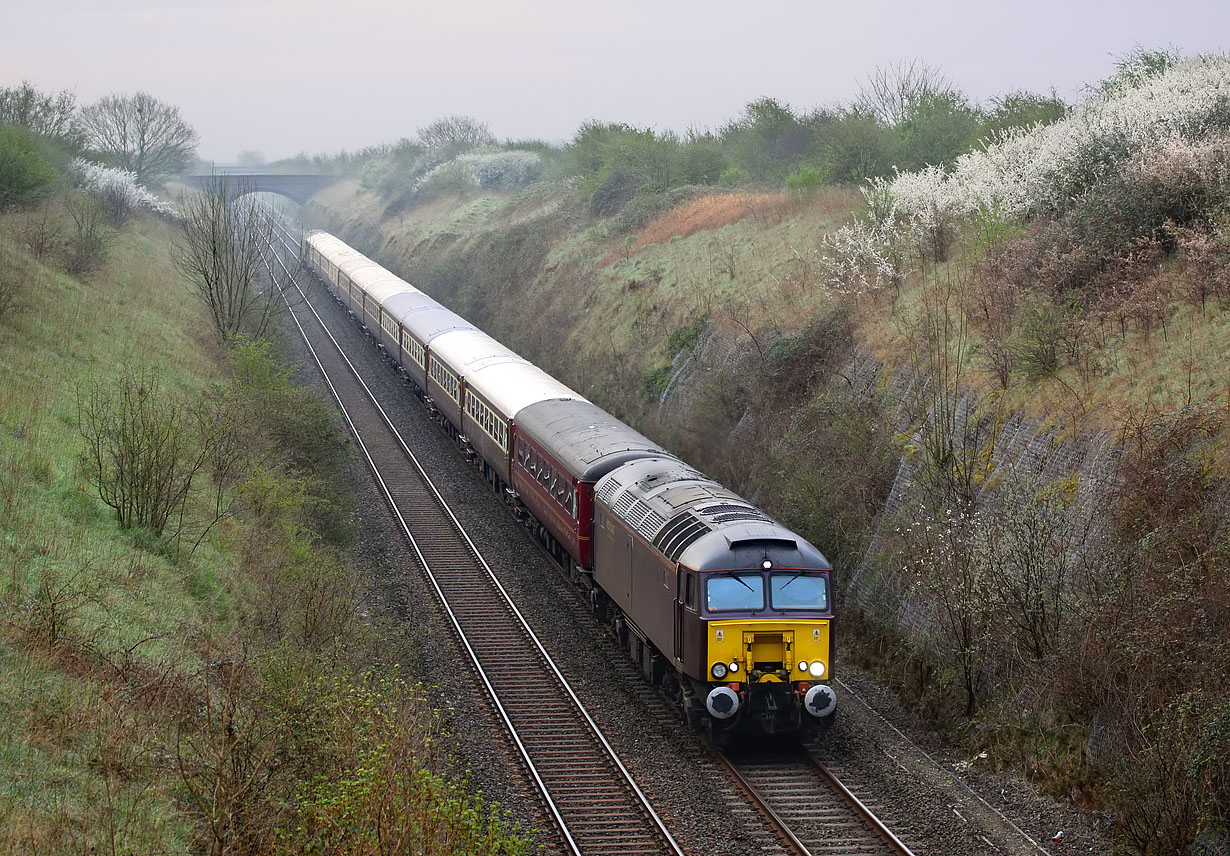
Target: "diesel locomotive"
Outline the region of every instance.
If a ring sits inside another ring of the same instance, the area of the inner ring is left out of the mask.
[[[424,293],[328,233],[313,230],[302,237],[302,261],[365,328],[445,430],[584,592],[599,620],[607,624],[650,681],[675,702],[688,721],[724,742],[741,733],[810,736],[828,730],[838,703],[832,687],[832,625],[831,566],[816,547],[530,363]]]

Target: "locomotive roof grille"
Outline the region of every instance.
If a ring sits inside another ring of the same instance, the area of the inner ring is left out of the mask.
[[[746,521],[771,522],[769,518],[763,514],[752,510],[726,513],[716,515],[712,518],[715,523],[724,523],[736,521]]]
[[[727,512],[744,512],[742,513],[757,511],[753,506],[745,503],[718,503],[701,507],[695,509],[697,513],[709,515],[715,515]]]
[[[648,542],[653,542],[656,536],[666,522],[663,517],[642,503],[638,503],[639,507],[637,511],[641,512],[640,518],[634,521],[634,525],[639,534]]]
[[[688,546],[712,530],[710,526],[692,514],[686,512],[679,515],[663,528],[653,545],[672,561],[676,562]]]
[[[610,480],[601,486],[595,494],[597,499],[605,504],[610,505],[613,497],[622,487],[618,481]]]
[[[612,505],[612,510],[620,516],[627,517],[636,500],[630,493],[624,492]]]
[[[613,511],[624,519],[648,542],[652,542],[666,521],[663,517],[647,505],[629,493],[623,493],[612,507]]]

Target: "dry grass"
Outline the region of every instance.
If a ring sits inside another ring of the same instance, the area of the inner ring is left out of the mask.
[[[626,252],[632,254],[651,244],[664,243],[675,237],[687,237],[701,231],[714,230],[752,216],[766,225],[775,225],[798,210],[800,199],[784,193],[766,194],[721,194],[708,196],[679,205],[649,224]],[[599,267],[607,267],[626,253],[614,252],[603,259]]]

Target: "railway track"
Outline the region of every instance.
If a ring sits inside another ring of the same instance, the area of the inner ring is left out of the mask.
[[[493,705],[560,835],[564,851],[570,854],[666,854],[682,856],[681,849],[563,676],[431,480],[308,299],[295,284],[302,301],[292,301],[291,314],[374,475],[423,572],[441,602]]]
[[[913,856],[912,851],[891,832],[869,807],[857,797],[824,765],[802,747],[766,753],[762,751],[754,757],[740,757],[714,750],[715,755],[797,856]]]
[[[334,338],[301,289],[302,303],[291,309],[294,319],[372,468],[377,481],[443,605],[559,830],[568,853],[682,853],[503,589]],[[746,808],[759,815],[779,840],[765,843],[764,852],[783,852],[814,856],[913,856],[910,850],[852,793],[816,759],[802,749],[787,757],[732,758],[715,749],[713,755],[747,802]],[[298,255],[297,241],[283,229],[287,252]],[[530,663],[520,652],[531,646],[539,655]],[[544,694],[544,687],[563,687],[563,692]],[[326,338],[326,348],[312,344]]]

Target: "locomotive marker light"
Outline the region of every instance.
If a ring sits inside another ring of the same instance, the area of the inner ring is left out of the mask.
[[[706,708],[711,715],[718,719],[728,719],[737,712],[739,705],[739,699],[737,694],[727,686],[720,686],[711,690],[706,699]]]
[[[813,661],[810,666],[809,673],[816,678],[821,678],[825,673],[825,666],[823,662],[819,661]]]
[[[772,560],[765,559],[762,564],[763,570],[771,570],[773,566]]]
[[[732,661],[729,665],[729,671],[732,673],[737,673],[739,670],[739,665],[737,661]]]
[[[807,672],[809,667],[808,661],[803,660],[798,663],[798,670],[803,672]]]
[[[711,673],[716,680],[720,680],[724,678],[728,671],[726,664],[719,662],[712,665]]]

